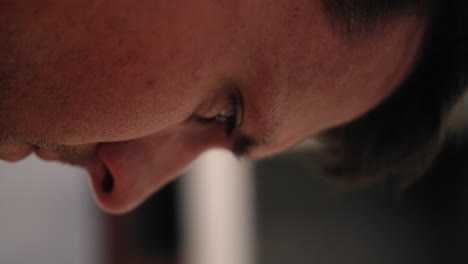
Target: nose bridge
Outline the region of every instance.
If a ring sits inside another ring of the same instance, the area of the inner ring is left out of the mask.
[[[135,153],[141,153],[142,157],[142,161],[147,160],[147,166],[151,167],[151,171],[157,171],[161,174],[165,174],[160,166],[165,164],[167,169],[171,167],[170,171],[179,171],[203,152],[212,148],[227,148],[229,145],[226,136],[218,131],[213,131],[199,127],[189,127],[179,126],[172,129],[168,129],[133,142],[129,141],[129,149]]]
[[[104,144],[99,151],[99,156],[105,164],[113,179],[113,189],[107,192],[101,187],[103,179],[93,179],[93,186],[99,203],[106,210],[113,213],[124,213],[134,208],[152,194],[174,179],[201,153],[211,148],[224,148],[228,146],[228,142],[223,133],[211,133],[198,128],[193,128],[178,127],[178,128],[165,130],[140,139],[123,142]]]

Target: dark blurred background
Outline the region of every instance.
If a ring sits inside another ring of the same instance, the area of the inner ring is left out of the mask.
[[[397,190],[384,185],[378,185],[363,189],[349,190],[340,190],[320,177],[312,175],[308,166],[304,166],[304,153],[300,151],[256,163],[255,167],[256,239],[256,254],[252,263],[264,264],[303,263],[325,264],[358,263],[402,264],[429,263],[468,263],[468,245],[465,240],[468,235],[468,136],[459,134],[448,141],[431,170],[408,189]],[[130,230],[126,238],[114,251],[114,263],[133,263],[137,258],[139,263],[147,263],[136,256],[151,256],[149,263],[184,263],[180,257],[181,251],[180,221],[175,209],[178,205],[178,183],[176,182],[157,195],[132,215],[114,218],[110,221],[121,224],[125,222]],[[117,261],[124,259],[121,255],[125,248],[139,249],[127,262]],[[127,228],[116,228],[118,234]]]
[[[445,148],[431,171],[408,189],[401,192],[381,185],[362,190],[335,191],[333,186],[309,175],[306,170],[297,165],[297,158],[293,155],[260,163],[257,168],[257,189],[258,209],[257,213],[258,247],[258,263],[313,263],[317,264],[344,263],[398,263],[402,264],[429,263],[468,263],[466,238],[468,234],[467,222],[468,218],[468,142],[466,138],[451,141]]]

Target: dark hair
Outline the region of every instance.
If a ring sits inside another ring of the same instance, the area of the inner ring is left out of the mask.
[[[426,16],[438,7],[437,0],[323,0],[324,7],[329,16],[333,29],[341,35],[346,41],[354,41],[364,38],[370,34],[385,28],[388,23],[400,17],[407,16]]]
[[[467,1],[429,1],[436,7],[430,11],[430,28],[425,40],[421,58],[404,83],[386,100],[373,110],[356,120],[342,126],[330,129],[317,136],[321,145],[319,156],[321,171],[336,181],[354,184],[369,183],[384,179],[400,186],[408,184],[428,170],[437,155],[446,136],[448,118],[451,110],[467,88],[468,83],[467,58]],[[383,3],[380,8],[389,8],[391,2],[398,2],[397,6],[389,14],[402,8],[401,3],[409,1],[375,0],[332,0],[328,3],[335,2],[346,3],[346,9],[341,9],[342,13],[351,8],[351,3],[359,3],[347,17],[342,19],[347,21],[346,29],[355,30],[363,26],[368,30],[368,26],[359,24],[363,22],[369,23],[369,18],[375,19],[375,15],[365,14],[364,18],[355,16],[362,15],[364,11],[357,9],[363,6],[370,7],[363,2],[372,3],[373,13],[377,7],[376,3]],[[414,1],[420,6],[421,1]]]

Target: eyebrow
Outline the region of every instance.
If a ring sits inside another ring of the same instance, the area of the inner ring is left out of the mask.
[[[231,150],[236,157],[238,158],[242,158],[246,156],[250,151],[252,148],[259,145],[258,141],[256,140],[252,137],[244,135],[240,135],[235,141],[233,146]]]
[[[238,158],[248,158],[252,150],[259,147],[266,146],[270,146],[274,144],[273,137],[273,131],[270,129],[275,126],[271,125],[268,125],[264,122],[257,122],[257,131],[256,135],[249,135],[240,130],[237,131],[234,140],[234,142],[231,148],[231,152]]]

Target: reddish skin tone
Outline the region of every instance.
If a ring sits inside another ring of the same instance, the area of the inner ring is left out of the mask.
[[[212,0],[180,1],[129,0],[97,1],[46,0],[40,1],[0,1],[0,72],[0,158],[11,161],[22,159],[32,151],[45,160],[59,160],[84,167],[89,171],[98,202],[106,210],[112,213],[123,213],[132,209],[177,176],[179,172],[202,152],[213,147],[231,149],[236,139],[245,134],[258,140],[258,144],[249,149],[247,156],[258,159],[287,149],[310,135],[353,120],[373,108],[390,94],[406,76],[417,58],[425,29],[425,20],[409,17],[392,21],[386,29],[350,46],[333,31],[319,0],[282,1],[262,0],[216,1]],[[227,80],[236,84],[243,98],[244,110],[242,123],[229,138],[222,123],[201,124],[188,119],[193,115],[211,117],[224,110],[228,103]],[[112,172],[115,184],[112,193],[104,193],[101,187],[104,165]]]

